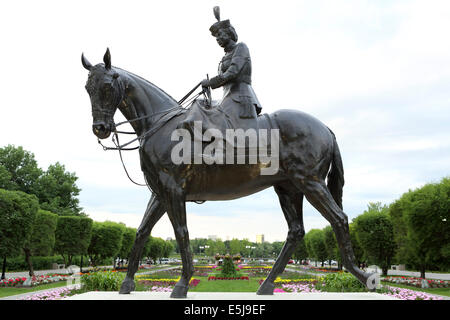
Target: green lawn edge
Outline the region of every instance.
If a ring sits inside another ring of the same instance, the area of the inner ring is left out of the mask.
[[[32,292],[50,289],[56,288],[63,287],[67,285],[67,281],[61,281],[53,283],[39,285],[34,287],[1,287],[0,290],[0,298],[2,298],[10,296],[23,294]]]

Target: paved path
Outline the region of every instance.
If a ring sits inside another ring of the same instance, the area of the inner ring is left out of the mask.
[[[161,268],[153,270],[146,271],[142,272],[136,273],[136,275],[144,275],[151,274],[162,271],[167,271],[175,269],[179,269],[182,267],[180,266],[172,266],[174,267]]]
[[[438,273],[426,272],[425,275],[426,279],[449,280],[450,280],[450,273]],[[405,276],[416,277],[420,277],[420,272],[408,271],[392,270],[388,270],[388,275],[396,275]],[[375,268],[367,268],[366,271],[371,272],[375,272]],[[383,272],[378,267],[376,271],[380,274]]]
[[[29,292],[17,295],[8,296],[6,297],[0,298],[0,300],[20,300],[28,296],[47,291],[53,289],[46,289],[44,290]],[[68,273],[68,269],[60,269],[56,270],[43,270],[35,271],[35,275],[41,275],[51,273],[57,273],[64,274]],[[157,272],[162,271],[166,271],[174,269],[180,268],[180,266],[172,266],[174,267],[160,268],[156,269],[138,273],[137,275],[151,274]],[[6,278],[10,278],[23,276],[24,277],[28,277],[28,272],[19,272],[15,273],[6,273]],[[62,286],[57,288],[72,287],[75,285],[70,285],[68,286]],[[99,267],[102,268],[112,268],[112,266]],[[89,270],[88,266],[87,268],[83,268],[83,270]]]
[[[294,268],[292,268],[286,267],[285,270],[290,272],[294,272],[306,274],[318,277],[327,275],[325,274],[327,273],[314,272],[310,272],[304,269]]]
[[[442,273],[426,272],[425,275],[426,279],[448,280],[450,281],[450,273]],[[392,270],[388,270],[388,275],[393,275],[391,276],[397,275],[401,276],[420,277],[420,272],[408,271]],[[375,271],[381,275],[382,272],[381,268],[376,268],[371,266],[363,270],[370,273],[376,272]],[[303,270],[299,268],[294,268],[296,269],[290,269],[290,271]],[[323,273],[321,274],[319,273],[315,273],[318,275],[323,275]],[[287,269],[290,267],[288,266],[285,268]],[[305,272],[307,271],[303,271],[301,272]],[[323,268],[326,269],[326,267]]]
[[[45,292],[50,290],[64,288],[70,288],[76,286],[74,285],[70,285],[68,286],[64,286],[51,289],[46,289],[37,291],[29,292],[17,295],[8,296],[6,297],[0,298],[0,300],[21,300],[29,296]]]

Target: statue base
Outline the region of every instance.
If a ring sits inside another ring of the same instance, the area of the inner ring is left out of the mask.
[[[71,296],[65,300],[172,300],[176,301],[197,300],[222,300],[233,301],[252,300],[256,301],[273,300],[399,300],[389,296],[371,292],[353,293],[333,293],[329,292],[325,293],[275,293],[272,295],[260,295],[250,292],[187,292],[187,298],[170,298],[170,292],[154,292],[134,291],[129,294],[120,294],[117,292],[108,292],[95,291]]]

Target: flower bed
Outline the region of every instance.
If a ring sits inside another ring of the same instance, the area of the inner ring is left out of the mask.
[[[443,280],[426,279],[414,277],[396,276],[387,276],[389,277],[384,277],[380,280],[392,283],[407,285],[420,288],[422,287],[422,282],[423,280],[427,281],[428,284],[430,288],[448,288],[449,286],[449,281]]]
[[[384,288],[388,291],[383,293],[382,294],[394,297],[403,300],[443,300],[443,298],[441,297],[436,296],[423,292],[416,291],[408,289],[393,287],[388,286],[384,286]]]
[[[33,294],[22,298],[19,300],[61,300],[66,298],[72,295],[72,292],[80,289],[79,285],[71,288],[65,287],[50,290]]]
[[[0,280],[0,287],[14,287],[21,286],[23,283],[27,278],[25,277],[19,277],[15,278],[12,278],[8,279]]]
[[[35,286],[38,285],[51,283],[61,281],[65,281],[70,276],[66,274],[48,274],[46,275],[33,276],[31,280],[31,286]],[[25,277],[19,277],[17,278],[5,279],[0,281],[0,287],[18,287],[23,286],[23,283],[28,279]]]
[[[278,284],[282,285],[287,284],[315,284],[320,280],[323,278],[313,279],[282,279],[278,277],[275,279],[274,284]]]
[[[67,279],[70,275],[66,274],[49,274],[45,275],[35,276],[32,278],[31,285],[33,286],[42,284],[46,284],[61,281],[66,281]]]
[[[312,271],[326,273],[330,273],[343,272],[343,271],[336,268],[323,268],[311,266],[309,266],[305,268],[308,269],[310,269]]]
[[[313,286],[319,281],[323,280],[322,278],[312,279],[314,278],[308,279],[283,279],[279,277],[277,277],[274,281],[274,285],[278,287],[279,288],[283,288],[284,285],[294,285],[294,286],[298,285]],[[261,284],[265,281],[260,279],[259,284]]]
[[[213,276],[209,276],[208,279],[208,281],[213,280],[249,280],[249,277],[247,276],[229,277]]]
[[[319,290],[315,289],[315,287],[313,283],[303,282],[297,282],[295,283],[288,283],[282,284],[282,286],[281,290],[283,290],[283,292],[294,293],[309,293],[322,292]]]
[[[208,265],[206,266],[195,266],[194,269],[194,276],[207,276],[212,272],[219,270],[217,265]]]
[[[138,283],[147,287],[151,287],[149,291],[155,291],[152,289],[163,288],[167,288],[172,289],[179,280],[181,278],[171,279],[161,279],[146,277],[138,277],[137,279]],[[190,288],[197,286],[200,281],[200,279],[192,278],[189,283]],[[165,292],[164,289],[163,292]],[[171,290],[166,290],[169,291]]]

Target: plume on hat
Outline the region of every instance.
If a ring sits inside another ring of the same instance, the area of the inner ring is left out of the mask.
[[[219,6],[215,6],[213,9],[213,11],[214,15],[218,22],[219,20],[220,22],[220,8]]]
[[[219,6],[215,6],[213,9],[213,11],[214,15],[217,20],[210,28],[210,30],[213,36],[214,36],[217,34],[218,30],[222,28],[226,28],[230,27],[230,22],[228,19],[226,20],[221,21],[220,18],[220,8]]]

